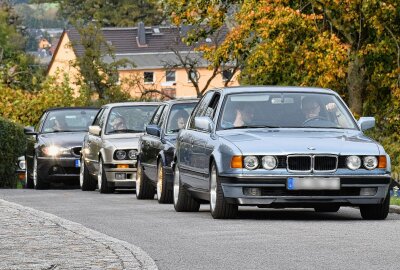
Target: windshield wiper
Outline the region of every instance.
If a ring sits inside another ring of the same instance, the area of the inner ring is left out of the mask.
[[[280,128],[279,126],[275,126],[263,125],[242,125],[244,126],[232,127],[224,128],[225,130],[234,129],[239,129],[256,128]]]
[[[121,130],[116,130],[110,131],[106,134],[124,133],[140,133],[144,132],[141,130],[125,129],[119,129]]]
[[[175,133],[180,131],[182,129],[172,129],[167,131],[169,132],[167,133]]]

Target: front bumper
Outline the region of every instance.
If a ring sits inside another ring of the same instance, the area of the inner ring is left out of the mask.
[[[312,207],[325,204],[335,204],[343,206],[354,206],[366,204],[378,204],[382,202],[386,196],[390,185],[391,180],[390,175],[376,175],[372,176],[340,176],[340,190],[288,190],[286,182],[289,176],[285,177],[253,178],[219,177],[222,187],[225,199],[230,203],[241,205],[272,207]],[[245,195],[244,188],[259,188],[261,192],[261,196]],[[360,188],[377,188],[375,195],[365,196],[360,195]],[[333,175],[330,177],[338,177]]]
[[[79,177],[80,170],[80,166],[79,157],[37,157],[37,169],[38,177],[48,182],[71,181],[71,182],[76,181]]]
[[[105,171],[107,179],[107,182],[112,183],[115,187],[130,188],[135,188],[136,186],[136,175],[137,169],[136,167],[130,168],[113,168],[113,165],[105,165]]]

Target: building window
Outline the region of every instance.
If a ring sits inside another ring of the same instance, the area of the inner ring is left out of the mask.
[[[223,81],[230,81],[232,79],[233,73],[232,69],[224,69],[222,73]]]
[[[154,72],[144,72],[144,83],[154,83]]]
[[[199,73],[197,71],[191,70],[188,74],[188,81],[191,82],[191,80],[192,82],[191,78],[194,79],[192,80],[196,82],[198,82],[199,77]]]
[[[176,75],[175,71],[166,71],[166,82],[176,82]]]

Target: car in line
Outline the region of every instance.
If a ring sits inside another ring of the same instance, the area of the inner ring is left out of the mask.
[[[138,167],[136,185],[136,195],[138,199],[153,199],[156,192],[159,203],[172,203],[172,198],[173,178],[171,164],[175,150],[175,143],[178,132],[185,127],[187,121],[193,109],[197,103],[199,99],[185,99],[181,100],[169,100],[160,105],[149,124],[146,128],[146,132],[140,137],[139,144],[139,150]]]
[[[173,164],[174,174],[173,200],[176,211],[198,211],[200,203],[209,202],[212,218],[233,218],[237,215],[239,206],[275,207],[280,208],[290,207],[313,208],[318,212],[337,212],[341,206],[359,206],[362,218],[381,220],[387,217],[389,209],[391,173],[390,158],[381,145],[362,132],[375,126],[374,117],[361,117],[357,122],[339,95],[334,91],[320,88],[298,87],[235,87],[208,91],[199,102],[192,114],[186,128],[181,130],[177,138],[176,153]]]
[[[144,134],[145,128],[155,111],[159,107],[159,102],[126,102],[122,103],[115,103],[102,106],[87,134],[84,138],[83,142],[81,158],[80,178],[80,186],[83,191],[93,191],[97,188],[102,193],[110,193],[114,192],[116,188],[135,188],[137,159],[138,151],[138,142],[140,135]]]
[[[35,128],[31,126],[23,128],[27,138],[27,148],[25,157],[26,165],[26,188],[44,189],[48,188],[51,182],[62,182],[67,185],[75,185],[79,182],[80,160],[80,153],[84,136],[98,111],[96,108],[67,107],[69,108],[53,108],[45,110]]]

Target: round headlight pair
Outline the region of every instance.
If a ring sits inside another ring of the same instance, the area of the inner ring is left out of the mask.
[[[130,159],[136,159],[137,157],[137,151],[135,150],[117,150],[115,154],[117,160],[123,160],[127,158],[128,157]]]
[[[346,160],[346,165],[349,169],[354,170],[356,170],[360,168],[362,164],[361,158],[357,156],[348,156]],[[365,168],[369,170],[375,169],[378,165],[378,159],[374,156],[367,156],[363,158],[363,163]]]
[[[273,156],[263,156],[261,162],[264,169],[269,170],[275,169],[277,165],[277,161],[275,157]],[[259,161],[258,157],[254,156],[246,156],[244,159],[244,165],[246,169],[251,170],[257,169],[259,166]]]

